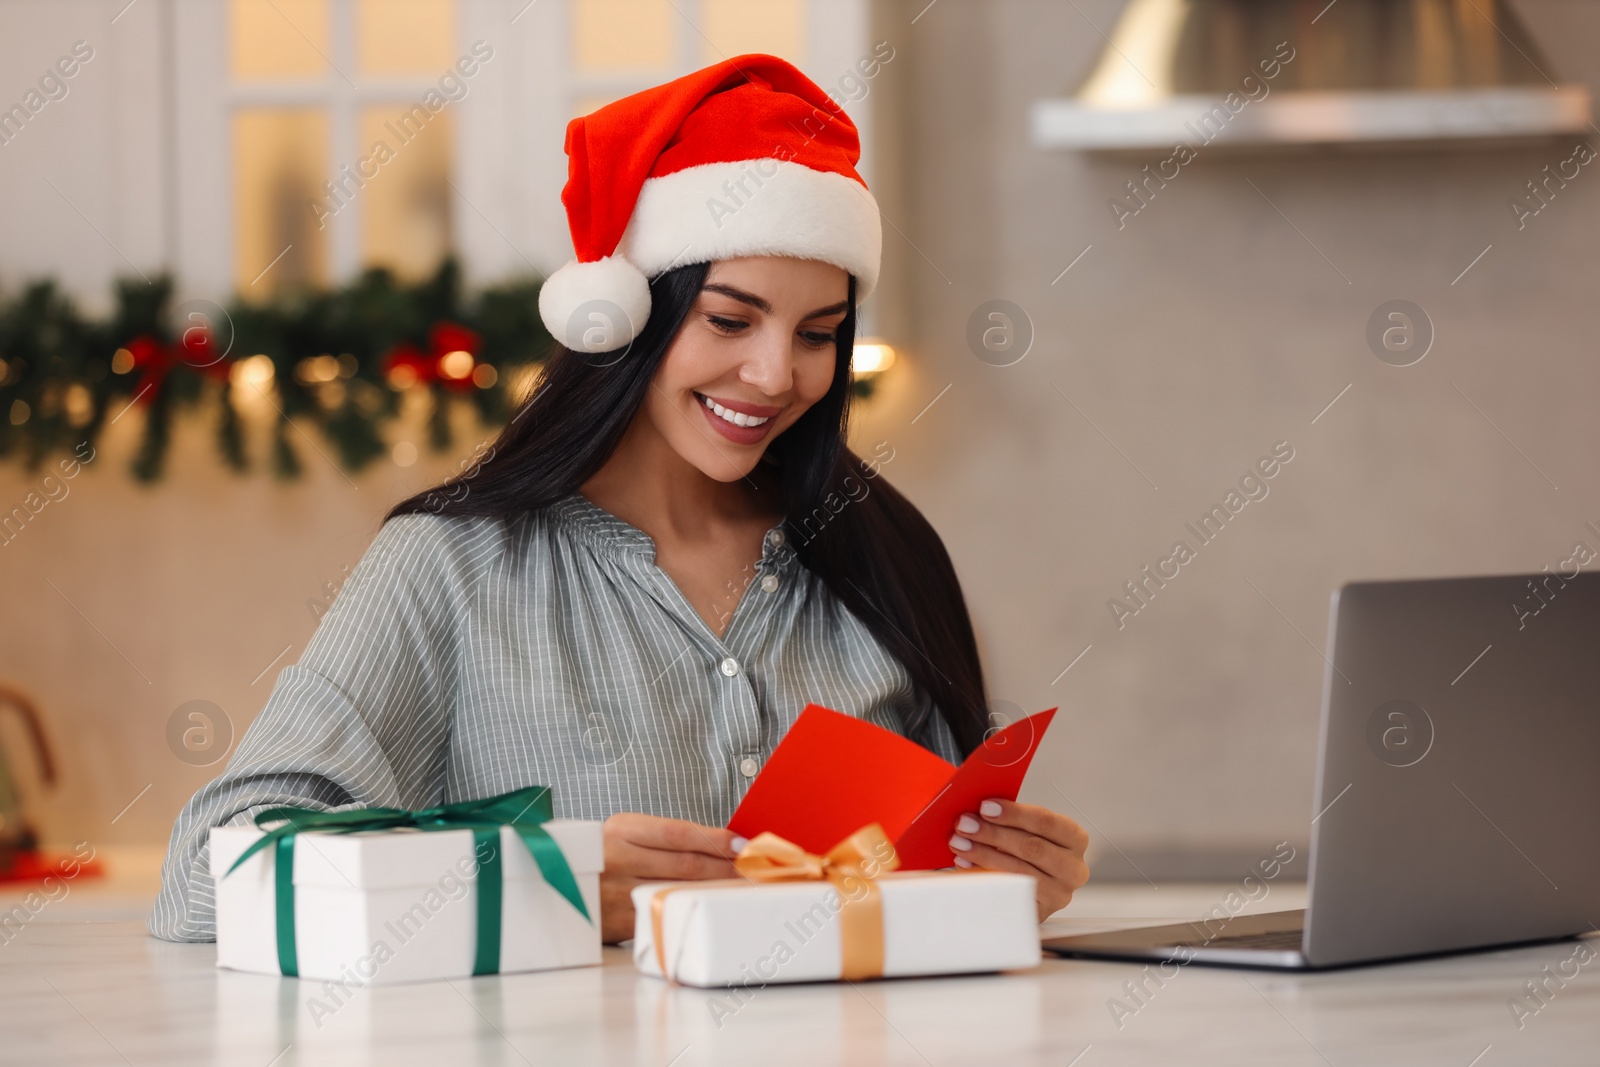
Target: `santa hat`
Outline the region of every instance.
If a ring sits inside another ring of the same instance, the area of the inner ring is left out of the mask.
[[[877,204],[855,169],[860,147],[856,127],[827,94],[785,60],[760,54],[740,56],[613,103],[568,124],[565,149],[569,157],[569,178],[562,195],[577,258],[549,276],[538,296],[542,321],[559,342],[578,351],[611,351],[632,342],[649,318],[651,302],[647,279],[677,266],[742,256],[781,255],[829,262],[856,276],[858,300],[872,291],[878,277],[882,234]]]

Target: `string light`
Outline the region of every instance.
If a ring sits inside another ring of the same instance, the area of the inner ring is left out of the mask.
[[[472,375],[475,361],[471,353],[464,350],[454,350],[445,354],[440,358],[439,365],[440,373],[445,377],[458,380],[464,379]]]
[[[264,354],[256,354],[240,360],[233,365],[230,374],[232,383],[237,386],[247,385],[260,387],[271,383],[275,377],[275,368],[272,358]]]

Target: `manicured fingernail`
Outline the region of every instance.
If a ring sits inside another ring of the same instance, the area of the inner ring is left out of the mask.
[[[985,800],[980,804],[979,811],[983,816],[992,818],[1000,815],[1002,810],[1000,802],[996,800]]]
[[[748,839],[742,836],[736,835],[730,843],[731,849],[736,853],[742,851],[749,843]]]
[[[972,845],[971,841],[966,838],[959,835],[953,835],[949,840],[949,844],[952,849],[960,851],[966,851],[970,850]]]
[[[980,829],[981,825],[975,817],[969,814],[964,814],[959,818],[956,829],[960,834],[974,834]]]
[[[958,867],[967,868],[971,868],[973,865],[972,861],[964,856],[958,855],[953,858],[955,863]]]

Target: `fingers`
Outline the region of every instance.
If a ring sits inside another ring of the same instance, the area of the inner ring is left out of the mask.
[[[1040,806],[999,799],[991,799],[983,801],[977,814],[983,822],[1018,829],[1041,837],[1081,855],[1086,849],[1089,838],[1087,832],[1073,820],[1059,813]]]
[[[620,813],[609,818],[604,823],[605,867],[607,872],[643,880],[695,880],[736,877],[731,860],[740,841],[729,830],[704,826],[687,821],[632,813]]]
[[[685,880],[728,879],[737,877],[737,873],[731,861],[699,853],[670,851],[644,848],[624,842],[614,849],[608,847],[605,860],[606,868],[642,880]]]
[[[685,820],[667,818],[636,813],[619,813],[605,820],[605,829],[608,840],[614,836],[640,847],[680,852],[692,852],[729,859],[733,858],[744,841],[730,830],[702,825]]]
[[[1047,917],[1069,904],[1075,892],[1087,879],[1087,867],[1083,868],[1081,879],[1067,879],[1051,876],[1045,871],[1023,859],[987,844],[971,841],[967,849],[956,851],[956,862],[958,866],[1026,874],[1035,878],[1038,921],[1043,922]]]
[[[973,841],[969,848],[955,852],[957,866],[976,866],[987,870],[1004,871],[1030,875],[1043,883],[1053,880],[1049,874],[1025,860],[989,845]]]
[[[1029,832],[966,817],[958,823],[958,834],[952,838],[952,847],[959,853],[963,851],[959,846],[962,841],[980,843],[987,848],[1010,856],[1041,872],[1042,876],[1061,881],[1075,889],[1087,881],[1088,869],[1082,857],[1064,846]],[[968,828],[975,820],[977,827],[969,833],[960,833]]]

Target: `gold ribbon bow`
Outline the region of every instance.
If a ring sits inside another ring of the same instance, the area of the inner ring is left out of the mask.
[[[893,846],[878,823],[870,823],[844,839],[822,856],[813,854],[772,832],[764,832],[749,841],[733,862],[743,881],[728,879],[678,885],[657,891],[650,904],[656,957],[663,977],[673,978],[666,965],[664,939],[664,903],[667,896],[678,889],[751,884],[809,881],[829,881],[840,896],[841,979],[856,980],[881,976],[884,964],[884,933],[880,890],[873,880],[882,872],[897,869],[899,862]]]

